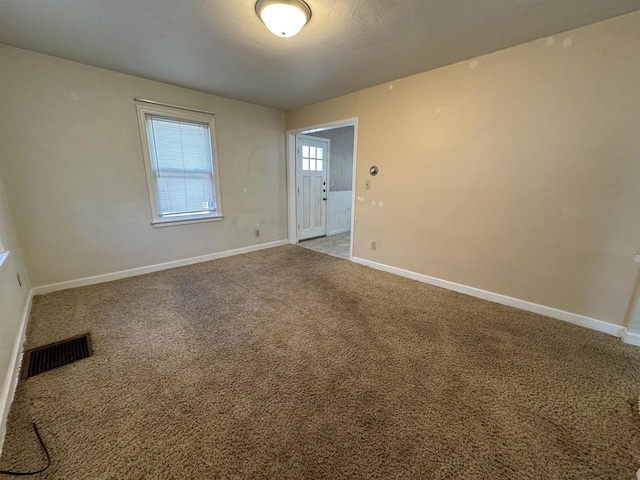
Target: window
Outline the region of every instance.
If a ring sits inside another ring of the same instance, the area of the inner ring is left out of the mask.
[[[311,147],[306,145],[302,147],[302,169],[305,171],[323,171],[323,147]]]
[[[217,220],[222,219],[215,139],[214,120],[212,115],[181,110],[173,108],[138,104],[137,106],[152,214],[152,223],[156,226]]]

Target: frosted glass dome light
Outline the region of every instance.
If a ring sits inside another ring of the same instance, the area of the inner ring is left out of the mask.
[[[297,34],[304,27],[311,17],[311,9],[303,0],[258,0],[255,8],[258,15],[273,34],[282,37],[291,37]]]

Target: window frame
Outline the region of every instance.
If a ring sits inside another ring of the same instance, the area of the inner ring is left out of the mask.
[[[152,219],[151,224],[155,227],[160,227],[182,225],[223,220],[218,155],[214,116],[209,114],[190,111],[172,107],[142,103],[136,103],[137,114],[142,146],[147,185],[151,209]],[[150,148],[146,124],[146,114],[160,116],[179,121],[194,122],[207,124],[209,128],[213,175],[213,186],[217,209],[216,213],[185,215],[178,218],[164,218],[159,215],[154,173],[151,161]]]

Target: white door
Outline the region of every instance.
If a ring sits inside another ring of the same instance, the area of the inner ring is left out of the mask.
[[[303,135],[296,135],[296,196],[298,241],[310,238],[326,235],[327,187],[327,175],[329,156],[329,141]]]

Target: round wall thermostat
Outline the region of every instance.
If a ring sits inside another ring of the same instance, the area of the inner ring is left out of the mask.
[[[371,166],[369,171],[372,176],[373,176],[377,175],[379,171],[377,166]]]

